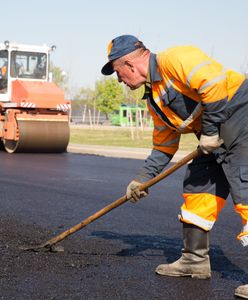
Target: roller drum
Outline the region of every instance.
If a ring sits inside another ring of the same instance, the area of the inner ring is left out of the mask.
[[[43,121],[31,120],[17,120],[17,123],[19,131],[19,141],[9,140],[4,140],[4,146],[7,152],[11,153],[16,152],[41,152],[39,153],[48,152],[62,152],[66,151],[67,146],[69,142],[69,137],[70,133],[69,129],[69,125],[67,121],[58,121],[60,120],[53,121],[41,120]]]

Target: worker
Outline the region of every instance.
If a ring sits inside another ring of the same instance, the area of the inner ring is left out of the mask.
[[[140,198],[146,196],[148,191],[139,191],[140,184],[158,175],[170,161],[178,149],[181,134],[193,133],[199,138],[199,146],[204,154],[188,164],[183,186],[184,203],[181,207],[180,219],[182,226],[184,247],[180,258],[171,264],[160,264],[155,271],[158,275],[173,276],[188,276],[193,278],[206,279],[211,277],[211,269],[209,255],[209,232],[213,227],[230,192],[234,203],[235,210],[240,216],[242,220],[242,229],[237,238],[244,247],[248,245],[248,125],[248,82],[243,75],[230,69],[226,69],[219,63],[196,47],[189,45],[174,47],[157,54],[152,53],[134,35],[123,35],[115,38],[108,44],[108,62],[103,66],[101,71],[103,75],[117,74],[118,80],[134,90],[144,85],[145,89],[144,98],[147,102],[149,110],[154,122],[153,139],[153,148],[140,170],[128,186],[126,194],[133,202],[137,202]],[[235,290],[235,295],[248,299],[248,285],[242,285]]]
[[[8,73],[7,66],[7,62],[6,60],[2,66],[1,65],[0,72],[0,93],[6,93],[7,91],[8,74],[6,73]]]

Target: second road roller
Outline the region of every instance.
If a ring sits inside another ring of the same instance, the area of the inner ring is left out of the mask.
[[[55,48],[55,46],[50,47],[46,45],[25,45],[6,41],[0,45],[0,133],[1,145],[8,153],[23,152],[62,152],[66,151],[69,140],[69,121],[70,101],[65,100],[63,90],[53,83],[51,73],[49,69],[50,55]]]

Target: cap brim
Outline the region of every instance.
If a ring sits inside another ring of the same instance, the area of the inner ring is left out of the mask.
[[[112,68],[112,63],[110,60],[109,62],[105,64],[102,68],[101,73],[104,75],[110,75],[114,73],[113,66]]]

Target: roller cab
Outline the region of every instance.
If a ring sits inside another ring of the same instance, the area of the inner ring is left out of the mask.
[[[57,85],[51,81],[49,74],[49,57],[53,47],[16,44],[6,42],[0,45],[0,136],[2,145],[8,153],[21,152],[62,152],[66,151],[69,140],[69,121],[70,101],[65,100],[63,91]]]

